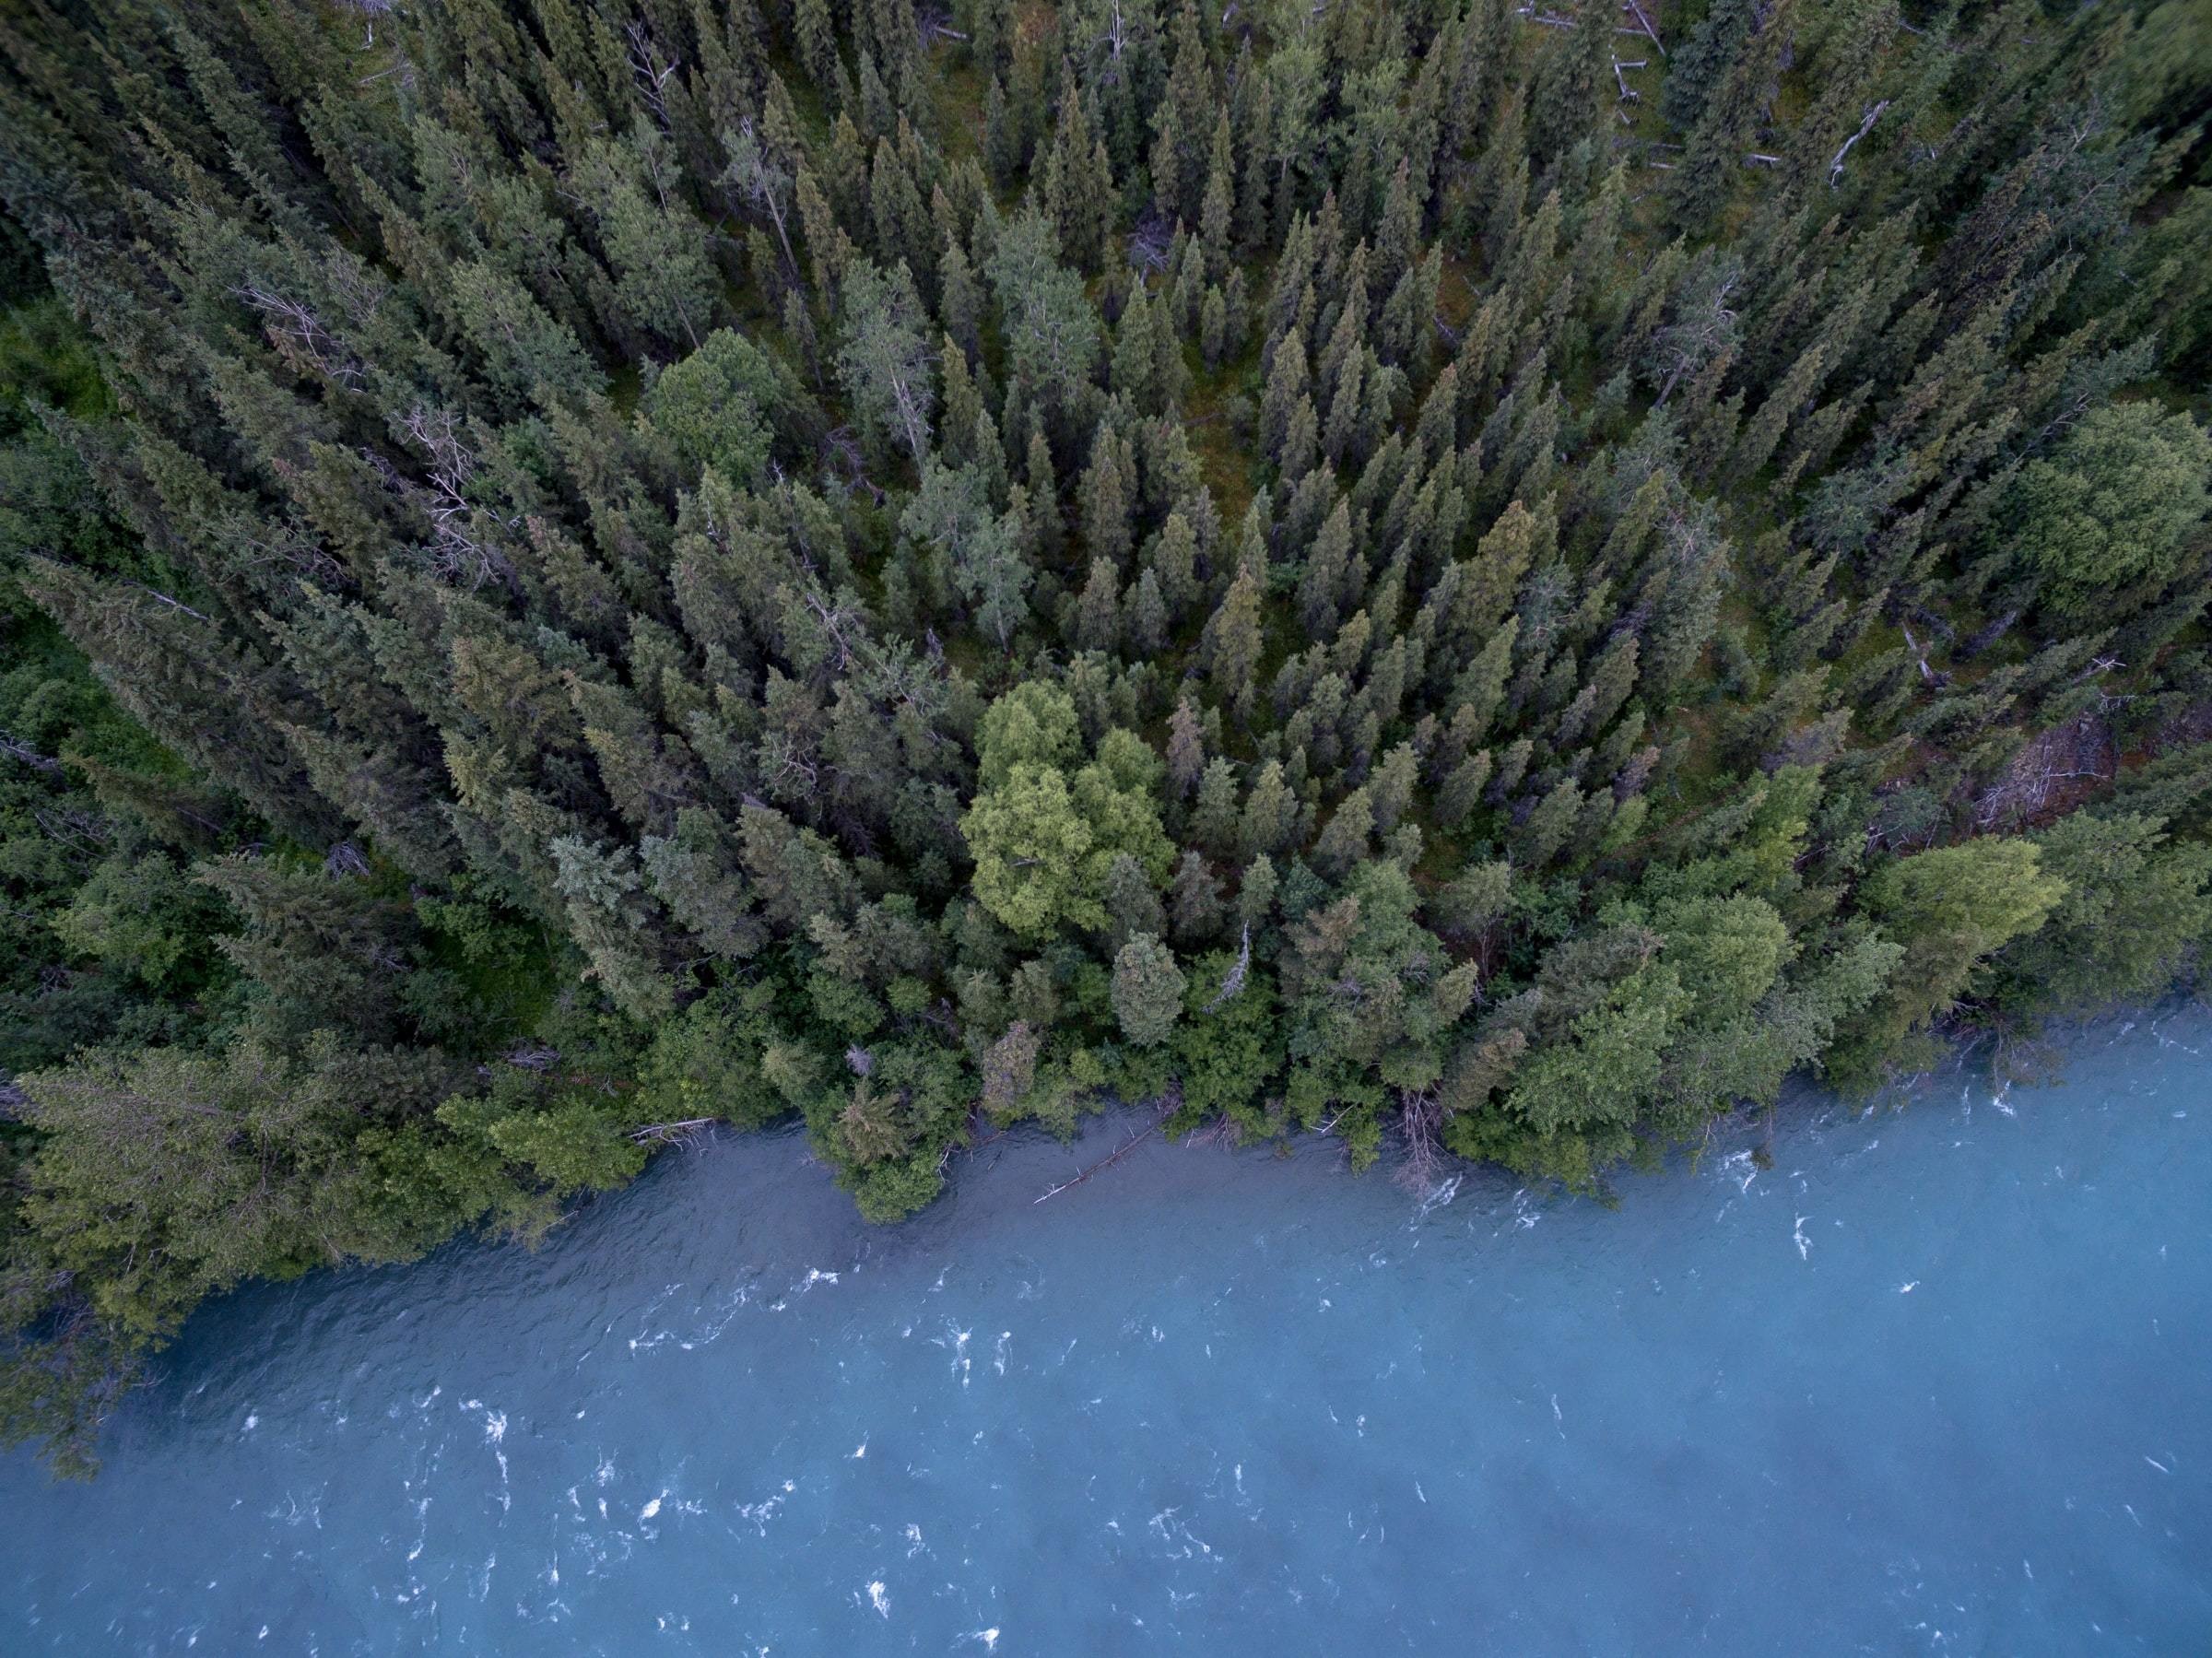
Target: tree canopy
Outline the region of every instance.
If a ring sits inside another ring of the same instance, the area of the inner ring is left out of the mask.
[[[689,1134],[792,1120],[869,1218],[911,1215],[998,1127],[1144,1100],[1248,1142],[1322,1134],[1423,1188],[1462,1156],[1594,1192],[1808,1071],[1866,1090],[1909,1079],[1951,1030],[2003,1032],[2191,979],[2212,918],[2212,147],[2198,117],[2212,28],[2187,6],[1780,3],[1032,7],[535,0],[370,8],[123,0],[14,9],[0,43],[0,1428],[77,1466],[100,1418],[198,1299],[248,1277],[415,1255],[469,1228],[533,1238]]]

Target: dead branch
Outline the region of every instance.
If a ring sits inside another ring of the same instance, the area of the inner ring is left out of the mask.
[[[1440,1184],[1441,1172],[1450,1158],[1441,1142],[1443,1112],[1441,1101],[1432,1088],[1405,1095],[1397,1125],[1402,1153],[1393,1171],[1393,1182],[1415,1196],[1426,1196]]]
[[[1333,1132],[1343,1117],[1348,1113],[1354,1107],[1348,1103],[1325,1123],[1314,1132],[1325,1135]]]
[[[1913,635],[1909,624],[1900,621],[1900,628],[1907,644],[1915,656],[1924,682],[1931,686],[1936,686],[1942,682],[1941,677],[1930,665],[1925,653]]]
[[[325,873],[335,878],[347,876],[359,878],[371,875],[371,867],[366,857],[352,841],[339,841],[328,849],[324,861]]]
[[[1215,1147],[1235,1151],[1243,1142],[1243,1131],[1235,1120],[1224,1112],[1209,1122],[1193,1129],[1184,1137],[1182,1143],[1186,1147]]]
[[[689,1139],[720,1121],[712,1116],[677,1122],[650,1124],[630,1131],[628,1137],[640,1144],[663,1144]]]
[[[1663,59],[1668,55],[1649,17],[1644,10],[1639,0],[1624,0],[1621,9],[1633,15],[1640,26],[1638,30],[1626,32],[1639,32],[1649,38]]]
[[[1534,6],[1524,6],[1516,9],[1514,14],[1528,22],[1547,27],[1571,29],[1579,26],[1575,18],[1538,11]],[[1616,27],[1615,33],[1639,39],[1647,38],[1645,29]]]
[[[0,733],[0,751],[39,770],[52,774],[62,772],[63,767],[60,761],[41,754],[30,745]]]
[[[1216,995],[1206,1005],[1204,1011],[1209,1015],[1240,994],[1244,984],[1251,958],[1250,923],[1246,922],[1243,925],[1239,957],[1224,979]]]
[[[1033,1204],[1040,1204],[1055,1195],[1082,1183],[1117,1163],[1132,1150],[1158,1132],[1171,1113],[1172,1107],[1162,1111],[1158,1118],[1146,1128],[1134,1134],[1114,1152],[1086,1168],[1071,1178],[1053,1186],[1033,1200]]]
[[[212,618],[188,605],[143,583],[126,579],[124,583],[146,594],[164,605],[203,622],[210,622]]]
[[[1889,106],[1890,100],[1885,100],[1876,103],[1867,112],[1857,131],[1845,140],[1831,160],[1828,175],[1829,185],[1832,190],[1840,182],[1848,151],[1867,135],[1880,116]]]

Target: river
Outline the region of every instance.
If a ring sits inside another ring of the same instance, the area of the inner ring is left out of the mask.
[[[1613,1209],[1474,1172],[1420,1202],[1316,1143],[1290,1156],[1147,1143],[1086,1184],[1034,1201],[1128,1132],[1100,1122],[1076,1145],[1009,1135],[967,1161],[944,1202],[896,1230],[864,1226],[791,1134],[725,1139],[664,1156],[632,1189],[588,1207],[536,1251],[469,1242],[408,1269],[347,1271],[241,1292],[203,1311],[112,1427],[96,1483],[55,1485],[27,1454],[0,1460],[0,1648],[11,1652],[599,1653],[1639,1652],[2205,1652],[2212,1641],[2212,1017],[2184,1012],[2088,1029],[2071,1041],[2062,1081],[2001,1091],[1964,1073],[1930,1084],[1905,1110],[1867,1111],[1806,1091],[1784,1108],[1764,1168],[1751,1131],[1659,1173],[1625,1179]]]

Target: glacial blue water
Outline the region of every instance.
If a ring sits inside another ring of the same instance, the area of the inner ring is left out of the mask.
[[[2085,1032],[2059,1085],[2008,1091],[1955,1074],[1900,1111],[1865,1114],[1808,1093],[1784,1110],[1765,1170],[1748,1131],[1691,1165],[1626,1182],[1615,1210],[1476,1174],[1420,1203],[1315,1145],[1291,1157],[1147,1143],[1085,1185],[1033,1201],[1127,1131],[1100,1123],[1077,1146],[1008,1135],[964,1165],[948,1199],[900,1229],[865,1229],[791,1135],[724,1141],[664,1158],[633,1190],[588,1208],[537,1252],[469,1243],[408,1270],[347,1272],[242,1292],[205,1311],[115,1425],[97,1484],[56,1486],[26,1456],[0,1463],[0,1649],[12,1652],[933,1653],[1747,1652],[2184,1653],[2212,1649],[2212,1017],[2184,1014]]]

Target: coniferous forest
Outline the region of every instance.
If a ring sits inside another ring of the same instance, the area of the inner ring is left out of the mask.
[[[2207,379],[2212,340],[2212,19],[2188,0],[23,0],[0,19],[0,1052],[6,1431],[85,1467],[95,1427],[198,1300],[250,1276],[413,1257],[468,1228],[530,1238],[701,1125],[794,1120],[871,1218],[926,1205],[963,1150],[1026,1118],[1060,1129],[1115,1100],[1249,1144],[1321,1133],[1424,1185],[1462,1158],[1594,1192],[1807,1070],[1860,1091],[1923,1069],[1953,1029],[2028,1053],[2040,1019],[2162,994],[2212,934]]]

